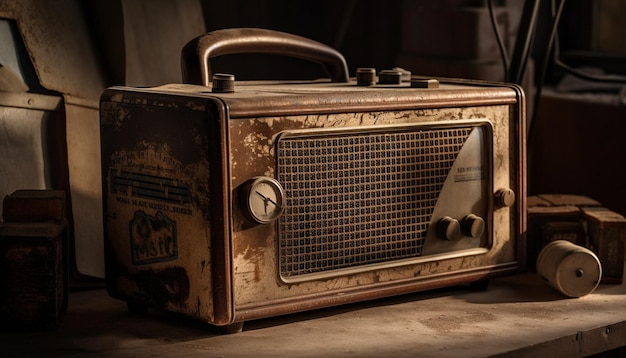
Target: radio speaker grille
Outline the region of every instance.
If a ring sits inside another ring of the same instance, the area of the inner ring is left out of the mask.
[[[280,137],[277,144],[277,179],[284,185],[286,201],[284,213],[279,222],[279,261],[281,277],[294,279],[304,275],[421,256],[426,234],[439,193],[458,154],[473,128],[409,129],[405,131],[355,133],[345,132],[322,135],[291,134]]]

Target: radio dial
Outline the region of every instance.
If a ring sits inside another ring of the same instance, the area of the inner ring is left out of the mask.
[[[459,239],[462,235],[461,228],[459,221],[449,216],[444,216],[446,217],[441,218],[437,226],[439,233],[440,237],[446,240],[450,240],[451,241]]]
[[[284,208],[284,191],[279,182],[272,178],[261,176],[252,179],[245,183],[242,189],[242,203],[244,210],[250,220],[260,224],[267,224],[277,219],[282,215]]]
[[[474,214],[468,214],[462,221],[462,226],[461,228],[464,235],[469,237],[476,238],[481,237],[483,233],[485,228],[485,224],[484,220],[480,217]]]

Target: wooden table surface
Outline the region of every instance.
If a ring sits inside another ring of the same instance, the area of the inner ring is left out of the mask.
[[[125,302],[111,299],[102,288],[71,293],[69,309],[59,327],[53,331],[17,331],[5,328],[0,334],[0,348],[3,357],[58,356],[83,357],[323,357],[476,357],[495,356],[518,357],[567,357],[586,356],[626,346],[626,285],[601,285],[591,294],[578,298],[567,298],[548,286],[533,272],[491,280],[488,290],[478,291],[465,287],[455,287],[264,319],[245,323],[243,333],[221,334],[221,330],[204,323],[165,313],[151,312],[147,315],[135,315],[128,313]]]

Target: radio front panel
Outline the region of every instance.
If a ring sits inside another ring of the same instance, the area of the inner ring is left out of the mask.
[[[447,274],[516,263],[517,241],[508,239],[519,229],[514,210],[494,206],[495,191],[515,184],[515,160],[511,160],[508,147],[511,134],[509,105],[480,107],[337,114],[315,117],[308,115],[233,120],[230,124],[233,196],[237,196],[247,181],[259,177],[275,178],[283,188],[283,214],[270,224],[253,224],[234,199],[233,232],[235,305],[252,306],[314,293],[330,293],[334,290],[380,285],[400,280],[422,280]],[[450,220],[449,233],[445,232],[446,220]],[[494,130],[501,136],[493,142]],[[250,133],[257,133],[252,141]]]
[[[181,313],[217,325],[451,285],[476,282],[520,270],[525,220],[525,198],[522,94],[515,88],[454,85],[440,89],[419,89],[398,91],[394,101],[380,101],[391,93],[385,90],[356,90],[348,85],[246,86],[232,94],[210,94],[202,86],[174,85],[151,89],[111,88],[101,99],[101,124],[107,289],[111,295],[129,303]]]

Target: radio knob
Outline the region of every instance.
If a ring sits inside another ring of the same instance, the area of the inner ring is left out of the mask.
[[[480,217],[474,214],[468,214],[462,221],[461,229],[464,235],[469,237],[476,238],[481,237],[484,231],[485,227],[485,221]]]
[[[440,237],[446,240],[450,240],[451,241],[459,239],[462,235],[461,228],[459,221],[455,219],[448,216],[445,216],[439,220],[437,225],[438,233]]]
[[[501,208],[504,207],[512,207],[516,200],[514,191],[508,188],[504,189],[499,189],[495,194],[495,201],[497,206]]]
[[[382,70],[379,74],[379,84],[396,85],[401,84],[402,80],[402,72],[397,70]]]
[[[358,68],[356,71],[356,75],[357,85],[360,86],[372,86],[376,84],[376,70],[373,68]]]
[[[216,73],[213,77],[212,88],[212,92],[219,93],[231,93],[235,91],[235,76],[231,74]]]

